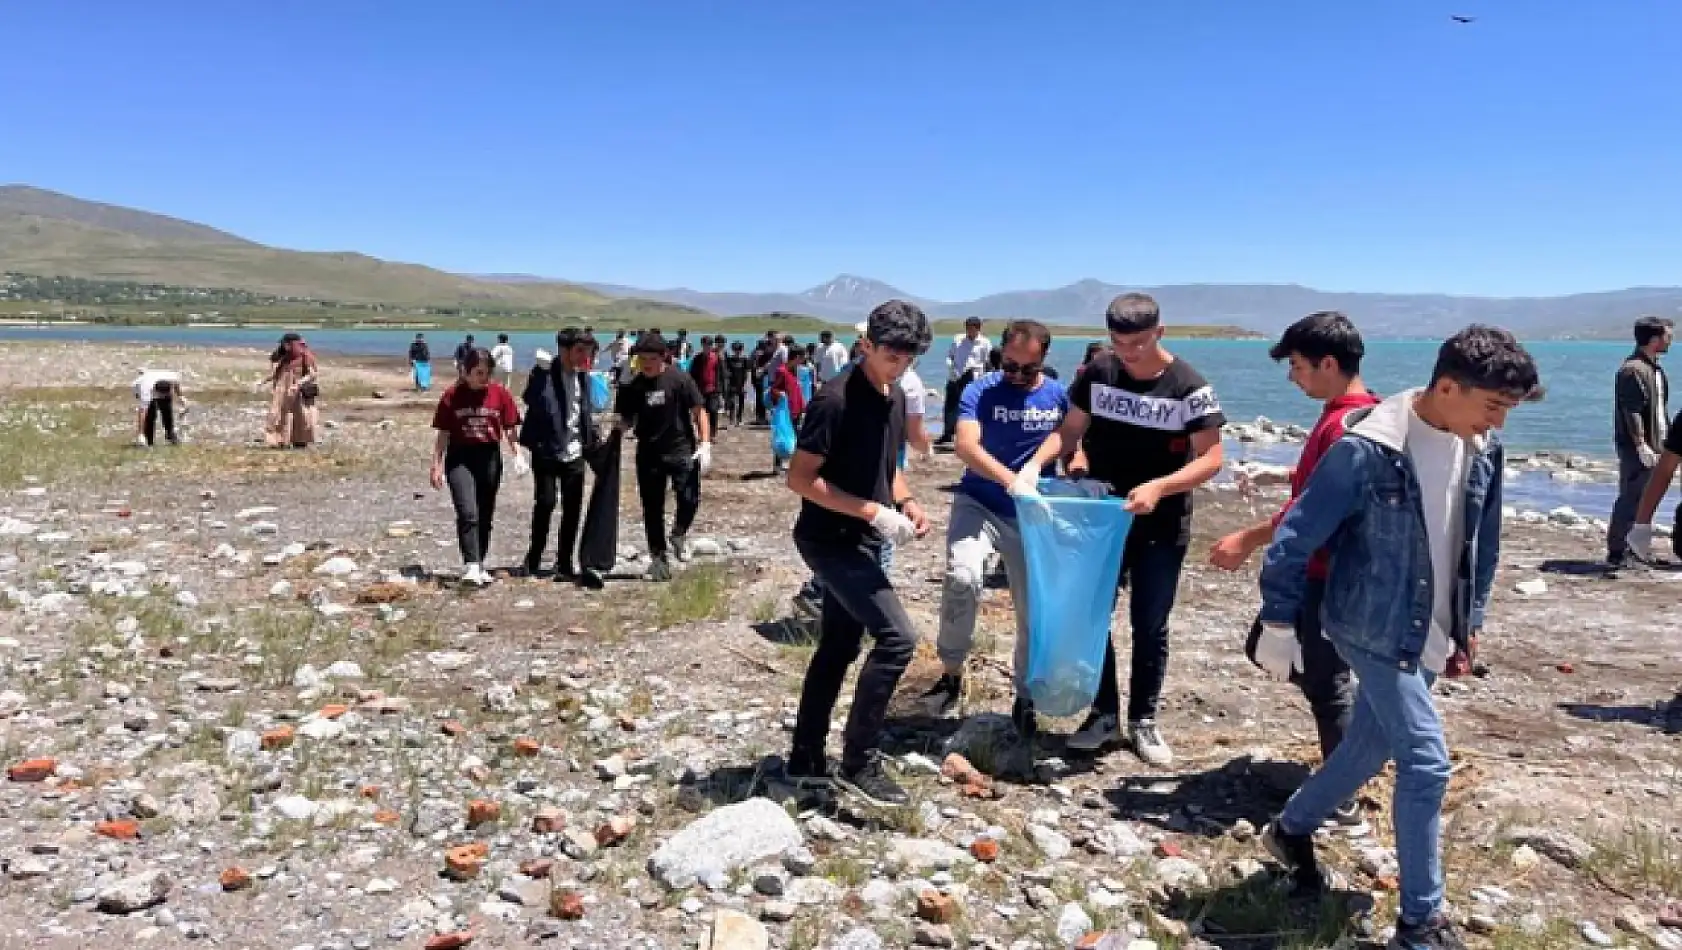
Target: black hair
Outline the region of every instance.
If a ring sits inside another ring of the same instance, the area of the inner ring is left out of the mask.
[[[1432,384],[1446,378],[1463,387],[1499,393],[1509,398],[1529,402],[1540,401],[1544,393],[1534,359],[1510,332],[1501,328],[1483,325],[1471,325],[1445,340],[1440,349],[1430,380]]]
[[[926,352],[932,341],[932,333],[927,316],[918,305],[905,301],[896,299],[885,302],[872,310],[867,319],[867,336],[873,346],[886,348],[903,354],[920,355]]]
[[[712,340],[712,336],[703,336],[699,338],[699,343],[702,348],[710,347]]]
[[[1082,361],[1083,366],[1089,363],[1105,350],[1105,346],[1103,343],[1096,341],[1088,342]]]
[[[641,355],[654,355],[665,356],[668,351],[667,343],[657,330],[652,330],[640,336],[632,352]]]
[[[731,341],[731,348],[739,350],[744,348],[744,343],[740,340]]]
[[[469,333],[465,335],[465,341],[473,341],[475,338],[473,334]]]
[[[1350,377],[1358,375],[1364,352],[1364,343],[1356,326],[1344,313],[1336,311],[1318,311],[1291,324],[1269,351],[1269,357],[1276,361],[1284,360],[1295,354],[1316,364],[1327,357],[1332,357],[1343,374]]]
[[[586,335],[573,328],[567,328],[557,332],[555,339],[558,352],[564,352],[576,345],[586,340]]]
[[[286,358],[289,344],[301,340],[302,336],[295,332],[288,332],[283,334],[270,357],[270,363],[278,363]]]
[[[965,319],[964,324],[966,328],[971,327],[980,327],[982,324],[982,320],[976,316],[970,316]]]
[[[1013,339],[1026,339],[1039,344],[1042,356],[1048,354],[1052,340],[1052,335],[1048,327],[1039,321],[1031,320],[1016,320],[1008,323],[1001,336],[998,352],[1010,344]]]
[[[833,340],[834,336],[833,331],[828,329],[820,330],[819,339],[828,339]]]
[[[509,338],[507,333],[499,333],[497,338],[499,343],[507,343]]]
[[[463,377],[480,365],[495,365],[489,351],[481,346],[470,349],[463,363],[462,371]]]
[[[1153,297],[1145,293],[1132,292],[1119,295],[1110,303],[1106,311],[1106,324],[1112,332],[1126,334],[1143,332],[1157,328],[1160,324],[1160,307]]]
[[[1655,339],[1662,337],[1667,332],[1673,328],[1674,324],[1672,320],[1656,316],[1642,316],[1634,322],[1634,337],[1637,347],[1643,347]]]

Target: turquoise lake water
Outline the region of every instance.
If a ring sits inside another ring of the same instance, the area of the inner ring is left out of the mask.
[[[1526,344],[1537,360],[1548,392],[1546,400],[1514,410],[1504,436],[1511,451],[1549,450],[1598,457],[1611,456],[1612,378],[1630,343],[1539,341]],[[1249,421],[1260,415],[1279,421],[1311,424],[1319,408],[1286,380],[1284,367],[1267,358],[1268,342],[1259,340],[1170,340],[1170,350],[1196,367],[1213,385],[1230,420]],[[271,347],[280,334],[275,330],[181,328],[25,327],[0,327],[0,340],[32,339],[122,341],[218,347]],[[1370,340],[1363,370],[1369,386],[1382,393],[1424,384],[1433,363],[1438,343],[1429,341]],[[1509,490],[1512,504],[1542,508],[1568,503],[1582,513],[1604,516],[1610,509],[1613,494],[1609,486],[1561,484],[1540,474],[1515,479]],[[377,330],[312,330],[305,335],[318,352],[402,357],[414,332]],[[1084,352],[1088,339],[1057,339],[1050,360],[1068,379]],[[931,387],[940,388],[948,339],[938,340],[917,368]],[[511,333],[522,367],[529,366],[535,348],[553,348],[553,334]],[[1293,448],[1229,446],[1229,452],[1244,457],[1289,461]],[[435,359],[448,361],[461,333],[427,333]],[[495,328],[475,334],[481,346],[495,340]],[[753,337],[741,337],[751,348]]]

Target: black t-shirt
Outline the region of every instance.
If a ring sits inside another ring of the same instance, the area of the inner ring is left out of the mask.
[[[640,373],[619,388],[616,410],[621,419],[633,424],[637,440],[637,456],[642,457],[657,457],[670,460],[686,460],[692,457],[697,446],[691,410],[704,404],[693,378],[669,365],[659,376],[651,378]]]
[[[1662,444],[1663,451],[1682,456],[1682,430],[1682,411],[1679,411],[1671,421]]]
[[[748,378],[752,360],[746,355],[733,355],[725,358],[726,375],[730,386],[734,389],[740,389]]]
[[[1147,481],[1171,475],[1192,461],[1191,434],[1221,427],[1225,421],[1217,396],[1202,376],[1182,359],[1175,358],[1158,378],[1146,380],[1133,379],[1117,356],[1107,353],[1095,358],[1070,388],[1071,404],[1091,415],[1091,421],[1082,442],[1094,478],[1105,481],[1123,495]],[[1151,515],[1136,518],[1129,539],[1190,543],[1191,493],[1164,497]]]
[[[817,475],[835,489],[884,505],[893,504],[893,483],[899,452],[905,442],[906,414],[903,388],[894,383],[886,395],[875,387],[860,368],[851,366],[817,392],[806,408],[797,445],[799,450],[824,458]],[[795,537],[803,540],[855,542],[866,536],[878,537],[868,523],[804,500],[794,528]]]

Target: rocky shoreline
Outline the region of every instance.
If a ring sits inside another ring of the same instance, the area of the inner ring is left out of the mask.
[[[1002,729],[1013,624],[1006,590],[988,592],[961,722],[920,718],[908,702],[939,667],[925,648],[903,685],[888,744],[917,802],[906,814],[851,810],[765,782],[785,746],[810,635],[787,601],[805,575],[786,533],[796,504],[768,470],[763,430],[724,432],[696,531],[713,542],[667,586],[634,581],[641,544],[631,477],[621,507],[626,576],[599,592],[512,576],[479,593],[458,588],[448,500],[424,486],[428,401],[406,397],[394,371],[360,367],[325,400],[326,439],[309,453],[271,453],[247,445],[262,417],[250,354],[211,354],[193,370],[203,395],[180,450],[114,449],[133,422],[119,363],[145,354],[82,353],[74,381],[31,371],[66,355],[0,344],[7,448],[28,442],[28,459],[0,489],[0,763],[0,947],[220,945],[293,948],[525,946],[868,950],[905,946],[1011,948],[1343,945],[1382,937],[1394,899],[1386,778],[1366,790],[1367,831],[1327,837],[1326,848],[1358,885],[1337,915],[1291,905],[1254,835],[1313,761],[1312,724],[1300,695],[1254,672],[1237,649],[1255,606],[1254,573],[1223,574],[1202,562],[1212,538],[1273,509],[1278,488],[1248,499],[1227,485],[1198,493],[1197,544],[1182,584],[1163,722],[1180,762],[1161,773],[1120,752],[1088,758],[1061,748],[1062,722],[1026,765]],[[1597,568],[1593,527],[1512,511],[1484,653],[1489,675],[1438,687],[1457,762],[1445,832],[1452,908],[1479,944],[1508,948],[1620,944],[1682,950],[1682,930],[1669,914],[1682,878],[1682,743],[1656,728],[1682,674],[1672,568],[1610,574]],[[941,549],[933,540],[903,549],[894,577],[921,632],[932,639],[940,602]],[[493,545],[493,564],[512,565],[523,548],[530,483],[509,479]],[[955,460],[939,455],[911,472],[941,531]]]

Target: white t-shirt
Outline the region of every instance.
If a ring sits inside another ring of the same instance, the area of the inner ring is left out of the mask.
[[[1453,434],[1433,428],[1410,409],[1405,447],[1419,481],[1426,529],[1429,539],[1434,601],[1430,632],[1419,662],[1426,668],[1441,674],[1454,651],[1454,644],[1449,632],[1453,622],[1453,603],[1459,559],[1464,538],[1463,512],[1465,488],[1470,453],[1467,441]]]
[[[820,382],[826,382],[833,378],[846,368],[849,363],[849,350],[837,342],[832,341],[819,355],[817,371],[817,377]]]
[[[988,362],[991,349],[991,341],[985,336],[978,336],[972,340],[965,336],[960,336],[954,343],[949,352],[950,378],[957,379],[973,370],[978,377],[988,372]]]
[[[926,414],[926,405],[927,395],[925,385],[914,369],[908,368],[900,378],[899,383],[905,395],[907,418],[920,418]]]
[[[133,391],[136,399],[144,404],[150,403],[153,398],[155,387],[161,382],[180,383],[181,373],[173,371],[151,370],[145,370],[133,381]]]
[[[491,354],[497,371],[503,373],[512,373],[515,353],[512,347],[508,344],[500,343],[492,348]]]

